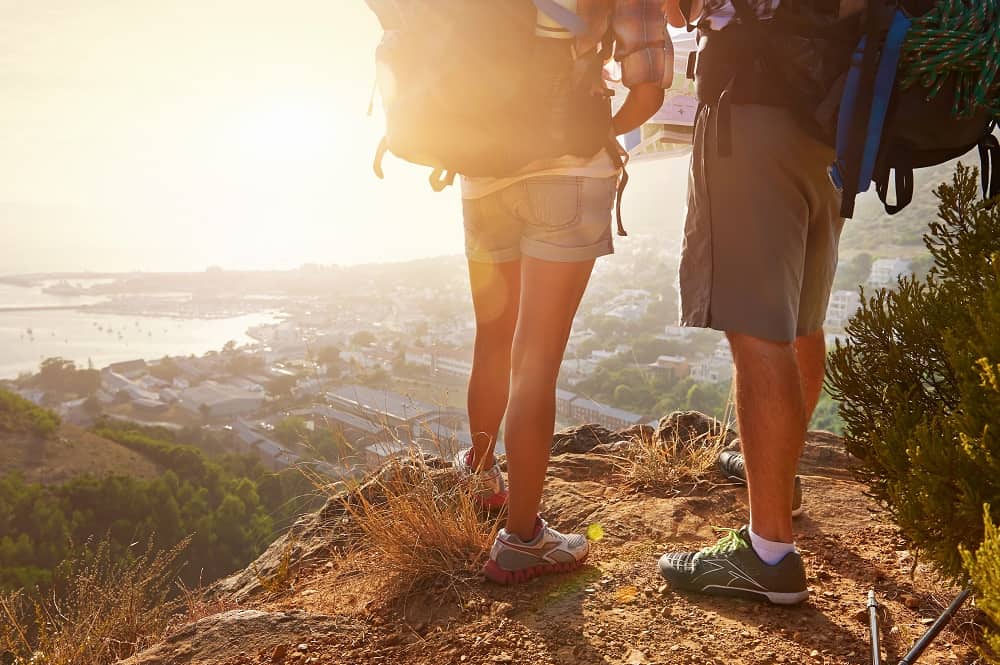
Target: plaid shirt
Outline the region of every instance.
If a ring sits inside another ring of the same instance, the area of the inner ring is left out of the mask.
[[[670,88],[673,77],[673,49],[666,30],[666,22],[662,7],[662,0],[577,0],[577,14],[587,22],[588,32],[576,40],[579,52],[585,52],[597,47],[610,27],[615,37],[615,59],[620,62],[622,69],[622,83],[629,88],[644,83],[655,83],[664,88]]]

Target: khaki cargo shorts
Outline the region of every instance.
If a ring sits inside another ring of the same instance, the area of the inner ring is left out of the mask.
[[[702,107],[696,124],[679,280],[681,324],[749,335],[766,340],[787,342],[822,329],[838,260],[838,246],[844,220],[838,215],[842,198],[829,179],[827,169],[834,159],[834,151],[805,133],[787,108],[753,105],[731,106],[732,155],[725,157],[718,156],[716,112],[711,107]]]
[[[479,198],[463,199],[466,254],[470,261],[486,263],[502,263],[517,260],[524,256],[555,262],[573,262],[586,261],[614,253],[611,228],[612,212],[618,181],[617,176],[603,178],[563,175],[531,177]]]

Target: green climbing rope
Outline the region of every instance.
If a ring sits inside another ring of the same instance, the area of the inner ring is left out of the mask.
[[[902,88],[907,88],[917,84],[928,89],[929,98],[936,97],[951,81],[955,81],[953,113],[959,117],[968,116],[984,108],[1000,118],[1000,0],[939,0],[934,9],[922,16],[915,18],[904,47],[900,68]]]

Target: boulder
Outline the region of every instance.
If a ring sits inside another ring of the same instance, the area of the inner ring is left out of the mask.
[[[611,453],[619,452],[622,447],[613,445],[623,441],[627,442],[642,438],[649,439],[654,435],[655,431],[651,426],[644,424],[636,425],[623,429],[614,431],[598,424],[588,424],[571,427],[561,430],[553,436],[552,454],[600,452]]]
[[[708,415],[695,411],[676,411],[661,419],[655,433],[656,440],[663,442],[676,442],[685,447],[690,446],[703,445],[717,437],[722,436],[724,445],[729,446],[737,439],[737,434],[732,430],[724,426],[722,422]]]
[[[161,642],[129,658],[120,661],[115,665],[206,665],[219,662],[220,655],[233,656],[240,654],[271,654],[282,645],[303,643],[313,636],[326,635],[345,629],[343,620],[305,612],[269,612],[245,609],[231,611],[207,617],[181,628]]]

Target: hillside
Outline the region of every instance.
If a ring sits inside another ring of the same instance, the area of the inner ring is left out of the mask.
[[[926,254],[922,239],[928,228],[928,224],[937,218],[937,199],[933,193],[939,185],[952,180],[956,163],[962,162],[968,166],[980,166],[977,152],[971,152],[962,158],[937,166],[919,170],[915,174],[915,189],[912,204],[896,215],[888,215],[873,189],[858,197],[855,217],[846,222],[840,246],[841,257],[848,259],[856,253],[866,252],[876,257],[890,258],[895,257],[912,258]]]
[[[956,590],[937,581],[902,544],[899,533],[851,476],[851,464],[838,438],[824,432],[811,432],[801,466],[807,515],[797,521],[797,535],[811,584],[811,599],[798,608],[780,608],[674,592],[661,583],[654,564],[665,548],[699,547],[714,539],[712,525],[738,525],[746,520],[746,492],[706,470],[698,482],[647,490],[626,484],[617,463],[636,446],[631,432],[610,433],[595,426],[558,435],[549,475],[543,514],[559,529],[580,530],[597,523],[604,529],[587,565],[578,572],[544,578],[510,589],[487,584],[469,572],[422,577],[414,587],[413,567],[395,564],[358,534],[357,509],[362,497],[376,504],[387,499],[379,492],[402,473],[389,467],[357,491],[334,496],[321,511],[305,517],[246,570],[217,584],[211,604],[161,643],[125,661],[120,665],[367,663],[621,663],[628,664],[817,663],[847,665],[869,662],[864,599],[868,589],[875,587],[885,608],[883,645],[887,662],[896,662]],[[922,658],[927,663],[974,663],[972,611],[965,610]],[[422,472],[447,483],[448,466],[431,460]]]
[[[12,392],[0,389],[0,475],[18,472],[28,483],[57,484],[82,476],[104,477],[115,474],[147,479],[155,478],[161,470],[145,457],[117,443],[77,427],[62,423],[54,413],[36,406]]]
[[[124,475],[146,480],[155,478],[161,471],[159,467],[142,455],[115,442],[75,426],[63,424],[52,436],[42,437],[25,433],[0,433],[0,469],[5,473],[13,472],[21,474],[28,483],[59,484],[74,478],[86,475],[101,477],[112,475]]]

